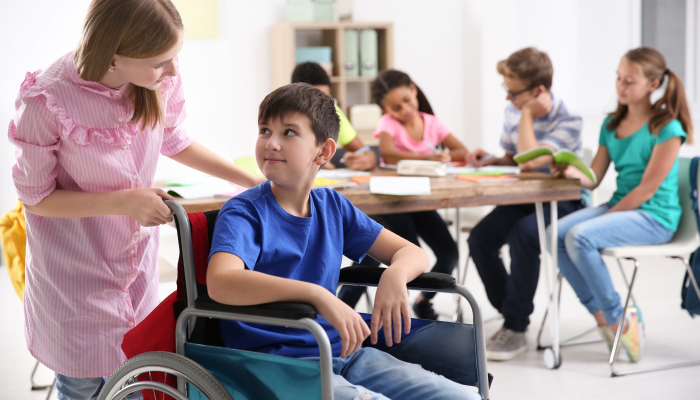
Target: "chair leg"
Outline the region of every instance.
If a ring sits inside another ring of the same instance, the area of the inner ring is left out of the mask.
[[[687,272],[690,278],[690,280],[693,286],[697,296],[700,298],[700,288],[688,260],[682,257],[677,256],[673,256],[672,258],[677,259],[684,263]]]
[[[625,373],[618,373],[618,371],[615,371],[614,364],[616,360],[621,338],[623,326],[630,300],[636,275],[639,265],[638,260],[633,258],[625,258],[629,260],[634,261],[634,267],[631,278],[629,282],[628,291],[623,309],[623,313],[619,323],[609,360],[611,371],[611,375],[613,377],[622,375]],[[618,258],[618,264],[620,261]]]
[[[591,343],[602,342],[602,338],[575,340],[594,331],[595,331],[597,327],[593,326],[560,340],[560,347],[564,347]],[[541,340],[542,335],[546,322],[549,310],[547,309],[543,318],[542,323],[539,329],[537,337],[537,350],[542,350],[552,347],[542,345]],[[559,272],[557,276],[559,289],[559,304],[561,304],[561,293],[563,276]],[[552,299],[550,294],[550,303]]]
[[[457,267],[457,280],[459,284],[464,286],[466,278],[466,274],[469,263],[471,258],[469,253],[467,253],[467,258],[463,268]],[[462,296],[456,296],[456,309],[452,317],[452,322],[457,322],[462,323],[463,321],[461,302]]]
[[[39,367],[40,363],[41,362],[37,361],[36,362],[34,366],[30,377],[31,385],[31,390],[34,391],[42,390],[53,387],[53,384],[47,385],[39,385],[35,383],[35,376]]]
[[[630,283],[624,270],[622,266],[621,260],[618,258],[616,258],[617,263],[624,280],[628,288],[630,285]],[[633,295],[634,294],[629,295],[631,296],[632,304],[638,304],[635,299]],[[644,320],[642,324],[644,328]]]
[[[613,377],[623,376],[632,374],[677,368],[691,366],[700,365],[700,360],[694,360],[686,362],[675,363],[643,368],[620,371],[616,371],[614,368],[614,363],[616,356],[617,347],[619,346],[619,337],[621,332],[622,324],[620,324],[610,359],[611,375]],[[700,289],[698,288],[697,281],[692,273],[688,260],[678,256],[674,256],[670,258],[681,260],[683,262],[689,272],[692,282],[697,294],[700,296]],[[635,268],[633,272],[629,288],[630,292],[627,297],[625,308],[625,312],[629,301],[634,281],[638,266],[638,260],[630,258],[630,260],[635,260]]]

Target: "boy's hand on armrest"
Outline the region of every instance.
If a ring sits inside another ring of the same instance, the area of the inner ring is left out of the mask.
[[[414,279],[429,268],[430,262],[427,254],[420,248],[384,228],[366,254],[389,267],[382,275],[379,283],[374,305],[371,324],[371,342],[376,345],[378,338],[378,332],[383,326],[387,346],[392,346],[393,342],[399,343],[401,339],[401,318],[404,317],[404,333],[410,332],[410,323],[411,319],[406,286],[408,282]],[[392,332],[392,322],[394,327]]]
[[[312,304],[320,315],[334,327],[340,334],[342,346],[341,349],[341,357],[345,358],[353,354],[360,349],[363,342],[370,334],[370,330],[362,317],[352,308],[322,287],[318,286],[321,291],[315,296]]]
[[[382,274],[376,295],[372,314],[371,327],[371,343],[376,344],[378,340],[378,331],[384,326],[384,335],[387,346],[391,347],[393,342],[400,343],[401,339],[401,318],[403,315],[404,321],[404,331],[407,335],[410,331],[411,318],[406,285],[408,281],[403,270],[399,268],[389,268]],[[392,322],[393,324],[393,336],[392,333]]]

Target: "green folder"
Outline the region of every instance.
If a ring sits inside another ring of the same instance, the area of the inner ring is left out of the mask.
[[[521,164],[528,162],[536,158],[547,155],[553,156],[556,163],[570,165],[576,168],[582,172],[595,184],[597,184],[597,179],[592,169],[586,165],[583,161],[570,151],[564,149],[555,152],[549,147],[545,146],[541,146],[530,150],[516,154],[513,159],[516,163]]]

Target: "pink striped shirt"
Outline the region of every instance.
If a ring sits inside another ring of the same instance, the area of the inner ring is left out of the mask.
[[[25,306],[25,335],[28,348],[35,358],[54,371],[73,377],[109,376],[126,359],[120,347],[124,334],[153,310],[158,301],[158,282],[157,259],[159,239],[157,227],[142,227],[131,216],[120,215],[67,219],[44,217],[26,212],[27,237]],[[133,114],[133,108],[124,92],[128,85],[115,89],[81,79],[74,68],[72,52],[57,60],[43,72],[27,73],[16,101],[16,116],[9,126],[9,140],[15,146],[16,161],[12,173],[19,201],[34,206],[56,189],[86,192],[98,192],[151,187],[160,153],[166,156],[177,154],[193,142],[182,126],[185,114],[181,76],[166,79],[161,85],[165,123],[152,130],[128,124]]]

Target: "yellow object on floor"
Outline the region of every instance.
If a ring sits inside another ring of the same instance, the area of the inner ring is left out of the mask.
[[[15,209],[7,213],[0,218],[0,243],[3,251],[4,261],[7,266],[10,277],[17,294],[23,301],[23,296],[25,284],[25,262],[26,244],[27,240],[26,235],[26,229],[24,211],[24,207],[22,203],[17,200]]]

